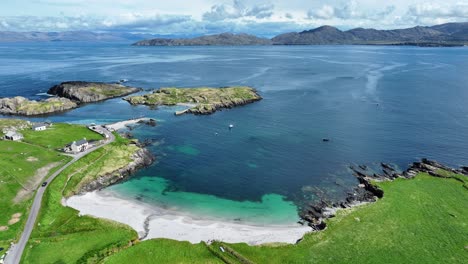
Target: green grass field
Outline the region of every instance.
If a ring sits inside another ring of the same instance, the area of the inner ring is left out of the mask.
[[[104,147],[89,154],[68,168],[50,184],[44,198],[37,226],[34,231],[23,256],[23,263],[36,263],[37,259],[41,259],[41,263],[84,263],[88,261],[93,263],[121,248],[128,246],[130,242],[137,239],[137,233],[129,227],[118,223],[86,216],[79,216],[76,210],[61,205],[62,196],[72,195],[82,183],[94,179],[99,176],[127,165],[131,155],[137,150],[136,146],[128,144],[128,140],[119,138],[116,142]],[[57,252],[57,248],[62,249]]]
[[[139,263],[179,263],[177,264],[201,263],[212,264],[225,263],[216,257],[209,251],[204,243],[201,243],[193,245],[188,242],[182,242],[166,239],[159,239],[157,240],[151,240],[136,244],[136,245],[117,254],[107,259],[104,263],[114,264],[127,263],[131,263],[136,260]]]
[[[27,213],[31,203],[34,192],[34,186],[39,185],[44,178],[65,163],[72,158],[70,158],[37,146],[30,145],[25,143],[0,140],[0,205],[1,209],[0,218],[0,224],[3,228],[7,227],[9,229],[0,232],[0,247],[4,247],[18,238],[27,218]],[[10,224],[18,220],[11,221],[13,214],[22,214],[17,223]],[[42,168],[42,173],[37,172]]]
[[[384,198],[375,203],[365,205],[355,208],[341,211],[338,216],[328,221],[328,227],[325,231],[308,234],[298,245],[268,246],[249,246],[245,244],[227,244],[227,246],[253,263],[450,263],[465,263],[468,258],[468,190],[463,186],[467,181],[467,176],[457,176],[463,183],[454,179],[436,178],[423,173],[411,180],[399,179],[393,182],[378,183],[385,192]],[[105,263],[127,263],[134,259],[138,259],[138,263],[208,263],[216,261],[216,256],[208,254],[208,249],[204,250],[201,244],[195,245],[180,242],[161,240],[149,240],[109,257]],[[227,257],[228,253],[221,253],[218,248],[224,243],[216,243],[210,248]],[[198,252],[194,257],[193,252]]]
[[[52,125],[53,126],[44,131],[35,131],[26,129],[26,130],[21,131],[25,137],[24,141],[33,144],[42,146],[46,148],[54,149],[58,149],[63,148],[66,144],[86,138],[88,140],[100,140],[104,138],[102,136],[90,130],[84,126],[68,124],[57,123]]]

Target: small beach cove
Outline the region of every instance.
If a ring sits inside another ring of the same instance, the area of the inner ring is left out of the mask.
[[[196,214],[191,214],[185,211],[159,206],[121,197],[112,191],[103,191],[86,193],[86,194],[72,197],[66,200],[66,205],[80,211],[79,213],[117,221],[128,225],[137,231],[141,240],[157,238],[166,238],[181,241],[188,241],[195,244],[204,241],[218,240],[233,243],[243,242],[252,245],[256,245],[268,243],[285,243],[294,244],[312,229],[307,226],[303,226],[294,222],[279,224],[264,224],[230,220],[215,216]],[[244,208],[244,212],[249,213],[249,208]],[[262,203],[257,205],[262,208]],[[235,210],[240,208],[231,208]]]

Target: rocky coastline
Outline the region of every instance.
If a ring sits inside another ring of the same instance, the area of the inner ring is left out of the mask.
[[[370,173],[366,165],[354,166],[350,166],[353,175],[357,178],[359,182],[358,186],[354,187],[352,191],[348,192],[346,198],[339,201],[331,202],[325,199],[309,203],[301,209],[300,215],[302,224],[306,224],[316,231],[322,230],[326,228],[326,219],[334,217],[337,210],[341,209],[350,208],[360,204],[374,202],[383,197],[385,192],[371,182],[378,181],[394,180],[398,178],[410,179],[414,177],[419,173],[426,173],[434,177],[447,178],[444,172],[460,174],[468,176],[468,167],[466,166],[456,169],[443,165],[435,161],[429,160],[425,158],[418,162],[413,162],[404,172],[399,172],[391,165],[384,163],[380,163],[382,173]],[[468,188],[465,184],[465,188]]]
[[[179,111],[174,114],[179,115],[180,115],[188,113],[196,115],[207,115],[212,114],[217,111],[224,109],[230,109],[239,106],[241,106],[256,102],[261,100],[261,98],[255,98],[253,99],[245,99],[227,101],[217,104],[203,104],[187,109],[183,111]]]
[[[106,174],[88,183],[79,189],[78,194],[86,194],[84,193],[100,190],[111,185],[127,180],[129,176],[133,174],[140,169],[149,166],[154,162],[155,158],[153,154],[145,148],[141,148],[132,155],[132,161],[127,166]]]
[[[11,98],[0,98],[0,114],[7,115],[14,115],[27,116],[42,115],[46,114],[62,112],[73,109],[78,107],[78,104],[66,98],[55,97],[40,101],[30,100],[24,97],[18,96]]]

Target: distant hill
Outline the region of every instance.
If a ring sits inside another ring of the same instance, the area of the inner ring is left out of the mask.
[[[223,33],[222,34],[210,35],[192,38],[177,38],[173,39],[165,38],[159,38],[140,41],[133,44],[133,45],[138,46],[197,46],[220,45],[271,45],[271,40],[264,38],[260,38],[256,36],[242,33],[241,34]]]
[[[406,45],[429,46],[451,46],[468,45],[468,22],[462,23],[449,23],[432,26],[419,26],[403,29],[383,30],[360,28],[343,31],[331,26],[322,26],[314,29],[297,32],[284,33],[269,39],[242,33],[238,34],[226,33],[188,38],[174,38],[170,37],[158,38],[151,34],[115,33],[98,33],[87,31],[45,32],[16,32],[0,31],[0,42],[47,42],[62,41],[67,42],[74,41],[97,42],[137,42],[132,45],[139,46],[199,46],[220,45],[230,46],[253,45],[338,45],[342,44],[381,45]]]
[[[77,41],[100,42],[106,42],[129,41],[133,42],[139,40],[146,38],[151,38],[155,36],[148,34],[115,33],[96,33],[88,31],[77,31],[55,32],[22,32],[0,31],[0,42],[50,42],[61,41],[68,42]]]
[[[334,27],[328,26],[323,26],[315,29],[299,32],[285,33],[272,38],[273,45],[311,45],[334,44],[384,44],[403,45],[407,44],[412,45],[439,45],[443,46],[448,45],[462,45],[468,43],[468,23],[450,23],[429,27],[423,27],[419,26],[405,29],[383,30],[357,28],[346,31],[342,31]]]

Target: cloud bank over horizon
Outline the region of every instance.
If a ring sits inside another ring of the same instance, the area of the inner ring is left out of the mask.
[[[345,1],[341,0],[321,1],[290,0],[286,2],[274,0],[194,0],[190,1],[176,0],[160,2],[143,0],[18,0],[0,4],[0,31],[82,31],[146,33],[161,35],[171,35],[190,36],[225,32],[248,33],[266,37],[286,32],[303,30],[325,25],[335,26],[344,30],[357,27],[370,27],[380,29],[388,29],[430,25],[452,22],[468,22],[468,2],[445,0],[447,1],[433,1],[413,0],[410,4],[402,0],[395,0],[388,4],[367,0],[359,0]]]

